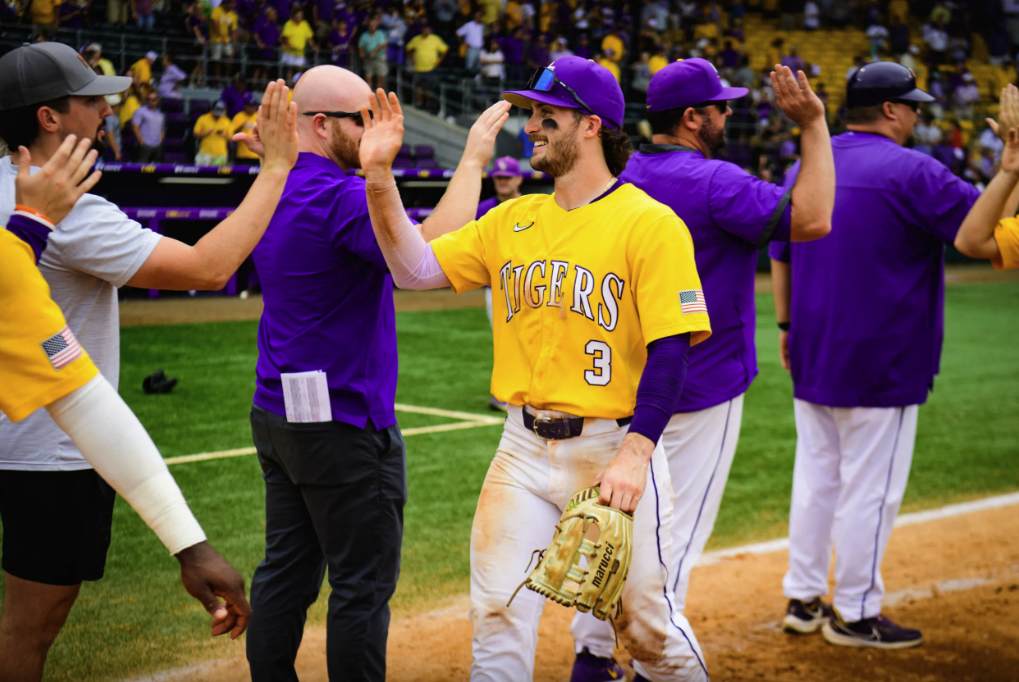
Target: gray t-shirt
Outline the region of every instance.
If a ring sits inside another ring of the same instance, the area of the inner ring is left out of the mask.
[[[153,251],[161,236],[130,220],[117,206],[95,195],[85,194],[52,233],[39,263],[39,269],[51,288],[51,296],[61,309],[70,328],[107,380],[116,388],[119,380],[119,311],[116,289],[131,279]],[[56,425],[43,408],[16,425],[0,414],[0,469],[47,471],[78,470],[92,468],[69,439]],[[0,225],[6,224],[15,207],[15,179],[18,171],[9,156],[0,160]]]

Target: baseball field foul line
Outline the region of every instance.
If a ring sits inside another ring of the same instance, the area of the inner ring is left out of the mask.
[[[503,424],[506,419],[498,417],[401,404],[395,404],[396,411],[443,417],[462,420],[456,423],[444,424],[422,427],[410,428],[402,431],[403,437],[468,429]],[[234,457],[252,455],[256,453],[256,449],[252,447],[242,448],[168,458],[164,460],[167,466]]]

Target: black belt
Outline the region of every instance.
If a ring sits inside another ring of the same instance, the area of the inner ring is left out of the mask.
[[[581,417],[569,418],[537,418],[526,410],[522,409],[523,424],[527,430],[532,431],[540,438],[544,440],[561,440],[581,436],[585,419]],[[618,426],[622,427],[628,425],[632,422],[632,416],[615,420]]]

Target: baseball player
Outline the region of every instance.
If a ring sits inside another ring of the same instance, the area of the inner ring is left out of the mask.
[[[151,231],[126,217],[115,205],[93,194],[83,195],[49,237],[37,265],[74,336],[115,390],[119,376],[119,336],[117,288],[125,285],[171,290],[221,290],[263,235],[298,153],[293,109],[288,109],[286,86],[276,82],[267,88],[256,129],[265,152],[265,164],[247,195],[236,211],[192,246]],[[3,640],[16,634],[24,650],[38,653],[41,662],[74,603],[82,581],[102,579],[110,541],[115,493],[49,415],[39,409],[15,425],[0,416],[0,484],[3,488],[4,569],[22,580],[6,584]],[[44,166],[69,133],[102,147],[102,130],[110,108],[104,96],[121,92],[132,83],[129,78],[98,76],[73,49],[56,41],[18,47],[0,57],[0,135],[12,150],[25,146],[33,162]],[[6,224],[16,205],[15,179],[22,161],[18,152],[0,159],[0,224]],[[6,510],[36,509],[44,496],[48,501],[46,514],[10,513]]]
[[[373,100],[374,123],[363,109],[366,126],[360,149],[373,227],[395,281],[403,288],[424,289],[452,286],[457,293],[489,284],[495,293],[493,394],[510,405],[501,441],[482,488],[471,533],[471,619],[474,629],[472,679],[518,682],[532,677],[538,624],[545,600],[534,592],[523,592],[507,607],[511,594],[526,576],[527,557],[545,545],[567,502],[576,491],[598,483],[602,503],[634,514],[634,548],[620,615],[614,621],[620,641],[655,681],[708,679],[702,654],[688,622],[675,607],[672,573],[672,493],[668,466],[658,441],[678,402],[690,348],[711,334],[689,233],[675,213],[619,177],[630,153],[629,141],[620,128],[624,112],[623,94],[611,73],[591,61],[568,56],[534,72],[527,89],[502,93],[505,100],[532,111],[524,130],[536,141],[532,165],[555,179],[555,193],[530,195],[504,203],[481,218],[427,244],[405,216],[390,166],[402,142],[402,118],[395,94]]]
[[[27,164],[20,167],[17,182],[17,209],[0,233],[0,308],[5,312],[0,318],[0,409],[15,423],[43,406],[105,480],[126,498],[181,564],[181,579],[189,593],[201,602],[213,617],[212,631],[215,636],[231,630],[234,638],[244,631],[251,610],[244,596],[244,584],[240,574],[210,546],[159,453],[137,418],[105,379],[70,330],[58,306],[49,298],[49,287],[35,266],[54,226],[99,179],[99,172],[85,178],[97,155],[87,137],[76,147],[74,135],[68,136],[38,174],[30,177]],[[17,630],[19,604],[12,596],[24,588],[16,560],[19,548],[38,541],[17,532],[18,523],[12,523],[13,529],[4,535],[5,602],[0,619],[0,680],[39,680],[46,654],[33,644],[32,633]],[[51,514],[50,505],[27,504],[17,487],[0,480],[0,512],[6,518]],[[30,163],[30,152],[23,146],[18,152]],[[215,595],[225,596],[225,607]]]
[[[993,130],[1005,140],[1005,146],[1002,152],[999,171],[986,188],[959,229],[954,245],[963,254],[973,258],[989,259],[995,268],[1000,270],[1019,268],[1019,220],[1015,218],[1019,194],[1019,116],[1019,89],[1014,85],[1010,85],[1001,91],[1000,123],[987,119]]]
[[[503,157],[496,160],[494,164],[494,170],[490,173],[496,192],[494,196],[479,203],[476,218],[478,220],[502,202],[521,197],[520,188],[523,178],[518,160],[512,157]],[[484,287],[486,299],[486,310],[491,326],[493,323],[493,312],[492,291],[491,287]],[[489,403],[490,409],[506,412],[508,405],[491,395]]]
[[[783,362],[792,374],[797,440],[790,519],[789,569],[782,584],[787,598],[809,604],[827,594],[832,544],[836,550],[834,616],[820,628],[829,643],[845,646],[903,648],[921,644],[921,632],[897,625],[880,614],[885,589],[879,568],[906,486],[913,453],[919,405],[925,402],[938,372],[943,335],[944,245],[951,243],[979,192],[931,157],[903,147],[911,137],[920,104],[934,99],[916,87],[914,73],[897,63],[879,62],[862,66],[847,83],[847,132],[832,139],[837,189],[831,236],[806,244],[771,244],[777,319],[790,327],[779,335]],[[796,629],[805,629],[823,613],[790,610],[786,617],[802,619]],[[798,163],[786,178],[791,187],[802,169]]]
[[[670,64],[653,76],[648,91],[648,113],[654,137],[631,157],[621,177],[673,209],[690,230],[695,245],[697,266],[714,332],[711,338],[690,351],[690,363],[681,399],[661,438],[674,486],[673,549],[673,583],[677,609],[683,610],[690,573],[712,532],[739,437],[744,394],[757,374],[754,334],[756,327],[754,284],[758,248],[772,240],[806,242],[829,233],[835,189],[834,166],[823,104],[811,90],[805,75],[777,65],[771,77],[779,105],[803,131],[803,173],[789,190],[758,180],[734,164],[711,158],[725,146],[725,125],[731,112],[726,101],[747,96],[747,88],[724,87],[710,61],[694,58]],[[573,624],[577,655],[572,682],[596,682],[612,679],[614,634],[605,622],[579,612]]]

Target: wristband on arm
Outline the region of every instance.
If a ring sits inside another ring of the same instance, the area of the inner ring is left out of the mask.
[[[791,323],[787,321],[785,322],[778,322],[778,328],[782,331],[788,332],[790,330],[791,324]]]

